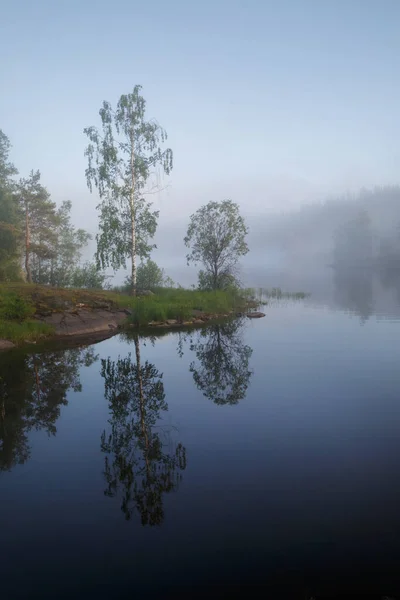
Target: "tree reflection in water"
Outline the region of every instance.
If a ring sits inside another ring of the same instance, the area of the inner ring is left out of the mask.
[[[166,432],[162,430],[158,424],[161,414],[168,410],[161,373],[150,362],[141,363],[139,339],[134,337],[135,358],[129,353],[127,357],[113,361],[109,358],[102,361],[101,375],[104,379],[106,397],[111,411],[110,426],[110,433],[103,432],[101,440],[101,450],[106,453],[104,474],[107,484],[105,494],[112,497],[122,494],[121,509],[129,521],[136,510],[140,513],[142,525],[160,525],[164,520],[163,494],[176,490],[181,479],[181,472],[186,468],[186,449],[179,443],[173,451],[171,442]]]
[[[236,319],[220,324],[216,324],[196,332],[190,337],[190,350],[195,353],[196,360],[191,362],[190,369],[197,388],[202,391],[204,395],[218,405],[236,404],[245,397],[252,373],[249,367],[249,360],[252,354],[252,349],[243,343],[243,319]],[[183,351],[182,341],[187,340],[188,336],[180,336],[178,351],[181,355]]]
[[[67,392],[71,389],[75,392],[80,392],[82,388],[79,376],[81,366],[88,367],[99,358],[92,348],[75,348],[29,355],[19,351],[7,352],[0,356],[0,471],[11,470],[15,465],[25,463],[30,457],[30,449],[28,435],[31,430],[44,430],[50,435],[56,435],[56,422],[60,415],[61,406],[67,405]]]

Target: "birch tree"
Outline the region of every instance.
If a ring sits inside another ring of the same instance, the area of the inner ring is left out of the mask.
[[[156,232],[158,212],[151,210],[151,203],[147,202],[144,197],[151,176],[160,170],[169,175],[173,165],[173,157],[171,148],[161,149],[167,138],[165,130],[154,120],[145,121],[146,102],[140,92],[142,86],[136,85],[130,94],[121,96],[114,111],[110,103],[105,101],[100,109],[101,129],[92,126],[83,130],[90,140],[85,152],[88,162],[86,173],[87,184],[92,193],[94,184],[101,198],[98,207],[100,214],[99,233],[96,237],[97,241],[96,259],[99,267],[126,268],[127,259],[131,261],[131,275],[132,293],[136,294],[136,257],[147,258],[154,247],[150,242]]]

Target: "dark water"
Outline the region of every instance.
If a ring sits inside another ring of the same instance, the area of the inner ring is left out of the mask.
[[[188,334],[171,333],[155,339],[116,337],[91,347],[32,354],[18,352],[0,355],[0,576],[2,598],[147,598],[233,597],[238,590],[245,597],[319,598],[329,594],[370,594],[396,596],[400,588],[400,323],[394,315],[363,317],[301,303],[270,304],[265,319],[220,325]]]

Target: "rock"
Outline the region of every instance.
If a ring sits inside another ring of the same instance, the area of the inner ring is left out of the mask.
[[[265,317],[265,314],[261,312],[251,312],[247,314],[247,317],[253,319]]]
[[[155,295],[152,291],[148,290],[136,290],[136,295],[139,296],[153,296]]]
[[[10,341],[8,340],[6,340],[0,339],[0,350],[5,350],[10,349],[16,347],[16,345]]]
[[[122,308],[122,313],[123,311],[126,315],[131,316],[133,315],[133,311],[129,309],[125,308],[123,310]]]
[[[179,322],[177,320],[173,319],[168,319],[167,321],[166,319],[166,324],[171,325],[175,325]]]
[[[105,301],[95,301],[93,304],[93,308],[98,309],[111,310],[111,304]]]
[[[48,297],[46,301],[46,305],[51,308],[58,310],[64,310],[70,308],[72,308],[74,305],[72,301],[56,295],[52,296],[54,297]]]
[[[118,326],[126,321],[127,314],[123,311],[118,311],[81,309],[73,312],[56,313],[39,319],[55,328],[55,336],[75,336],[101,333],[105,333],[117,330]]]

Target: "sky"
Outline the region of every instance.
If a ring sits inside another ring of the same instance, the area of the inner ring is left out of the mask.
[[[0,40],[3,59],[0,64],[0,126],[13,143],[11,158],[23,177],[36,168],[55,201],[72,200],[74,223],[95,233],[97,226],[96,206],[98,198],[86,189],[83,127],[100,124],[98,111],[104,99],[115,105],[121,94],[129,93],[135,84],[142,84],[149,118],[155,118],[169,132],[168,144],[174,151],[174,169],[160,192],[151,198],[160,212],[157,259],[168,268],[185,265],[182,239],[190,214],[208,201],[229,198],[238,203],[244,216],[257,225],[257,216],[294,209],[303,203],[363,187],[398,183],[400,160],[400,77],[400,0],[205,0],[198,2],[177,0],[127,1],[4,0],[1,13]]]

